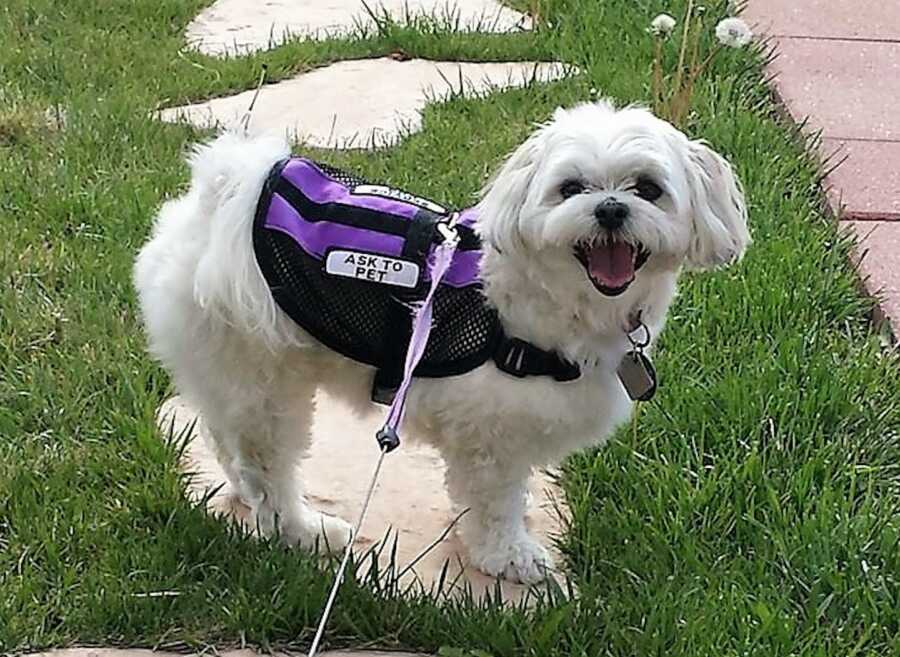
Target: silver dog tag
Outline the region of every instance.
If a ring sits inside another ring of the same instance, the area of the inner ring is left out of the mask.
[[[657,387],[657,379],[655,370],[649,358],[639,351],[629,351],[622,359],[617,370],[619,378],[629,397],[634,401],[649,401],[655,394]]]

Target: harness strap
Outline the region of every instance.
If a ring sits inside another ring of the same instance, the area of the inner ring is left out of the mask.
[[[579,366],[564,359],[556,352],[543,350],[530,343],[520,339],[503,335],[494,354],[494,361],[499,370],[518,378],[523,378],[529,376],[552,376],[556,381],[561,382],[571,381],[579,378],[581,374]]]
[[[413,328],[410,322],[410,306],[422,297],[422,287],[428,285],[424,272],[418,286],[407,294],[399,293],[392,299],[387,318],[382,349],[385,356],[382,365],[376,370],[371,397],[376,403],[390,404],[403,378],[403,369],[404,355],[412,337]],[[436,226],[444,217],[428,210],[422,209],[410,223],[402,251],[401,257],[416,262],[425,262],[430,248],[435,239]]]

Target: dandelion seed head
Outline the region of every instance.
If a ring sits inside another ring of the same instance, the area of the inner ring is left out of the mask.
[[[663,13],[655,17],[651,23],[649,28],[651,33],[664,38],[670,35],[674,29],[676,24],[675,18],[670,15]]]
[[[719,22],[716,27],[715,32],[717,38],[721,44],[731,48],[740,48],[745,46],[751,41],[753,34],[750,28],[744,21],[739,18],[726,18]]]

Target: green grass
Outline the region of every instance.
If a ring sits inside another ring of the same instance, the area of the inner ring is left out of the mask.
[[[655,13],[678,8],[655,0],[540,0],[546,27],[532,35],[466,36],[431,27],[397,28],[356,40],[288,44],[272,52],[226,62],[180,52],[182,29],[203,3],[198,0],[6,1],[0,11],[0,318],[0,651],[101,643],[179,646],[250,644],[267,648],[307,645],[329,584],[329,572],[307,554],[244,538],[186,503],[173,449],[162,444],[154,428],[153,411],[169,390],[168,380],[145,355],[130,279],[130,266],[158,204],[187,183],[181,154],[200,132],[152,122],[147,115],[158,106],[251,88],[264,61],[275,79],[338,59],[382,55],[398,48],[416,56],[477,60],[560,59],[580,66],[582,74],[555,84],[505,92],[483,100],[455,99],[427,110],[423,130],[388,152],[326,155],[331,161],[447,203],[466,204],[501,157],[555,107],[590,98],[592,87],[623,102],[647,100],[651,44],[643,30]],[[578,597],[527,611],[469,602],[443,603],[352,580],[342,590],[327,636],[331,646],[403,647],[461,655],[480,649],[491,655],[738,656],[851,656],[900,654],[900,391],[896,359],[883,351],[867,320],[872,303],[859,295],[845,244],[827,219],[819,187],[820,170],[793,129],[779,122],[762,79],[760,55],[741,51],[722,58],[700,89],[689,130],[732,158],[747,188],[755,243],[741,265],[723,273],[686,278],[656,359],[663,384],[657,399],[606,449],[571,459],[563,480],[574,519],[562,542]],[[147,597],[153,591],[176,591],[177,597]]]

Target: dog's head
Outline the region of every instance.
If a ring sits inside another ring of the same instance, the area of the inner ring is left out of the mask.
[[[541,127],[513,153],[487,188],[480,206],[482,237],[502,254],[509,253],[552,264],[554,270],[568,272],[576,285],[590,285],[607,298],[621,295],[648,270],[676,270],[683,265],[705,270],[739,260],[750,240],[743,193],[729,163],[701,141],[691,141],[675,127],[640,108],[615,109],[605,101],[557,110],[552,120]]]

